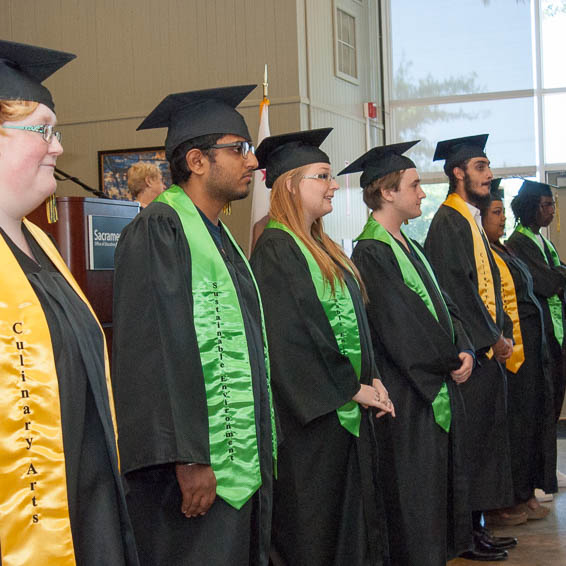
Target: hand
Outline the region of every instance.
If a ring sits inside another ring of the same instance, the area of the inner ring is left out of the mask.
[[[381,411],[380,413],[376,414],[376,418],[380,418],[388,412],[390,412],[392,417],[396,416],[394,404],[389,397],[388,391],[380,379],[375,378],[373,381],[373,386],[377,391],[381,401],[385,403],[386,407],[389,407],[390,411]]]
[[[470,376],[473,368],[474,360],[472,355],[466,352],[459,352],[459,358],[462,362],[460,368],[457,369],[450,372],[451,377],[453,381],[459,384],[466,382]]]
[[[513,346],[512,341],[508,339],[501,335],[498,341],[492,346],[494,354],[496,360],[502,363],[506,361],[509,357],[510,358],[513,352]]]
[[[373,407],[381,410],[377,417],[382,416],[387,413],[392,413],[392,405],[388,398],[385,388],[382,389],[385,391],[385,398],[383,399],[375,387],[363,384],[362,384],[359,391],[352,399],[366,409]]]
[[[209,465],[197,464],[190,465],[184,464],[176,464],[176,476],[182,495],[182,501],[181,512],[188,518],[190,518],[205,514],[214,502],[216,495],[216,479],[212,469]]]

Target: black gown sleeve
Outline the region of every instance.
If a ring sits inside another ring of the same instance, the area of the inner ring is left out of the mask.
[[[454,342],[459,353],[460,352],[468,350],[474,352],[475,348],[465,330],[465,319],[463,319],[457,306],[446,292],[441,289],[442,294],[451,318],[454,330]]]
[[[465,318],[465,329],[477,351],[487,349],[498,341],[502,331],[493,320],[489,312],[483,303],[478,292],[477,277],[473,248],[473,242],[470,228],[467,221],[458,213],[443,205],[437,213],[431,224],[425,243],[425,249],[427,256],[435,271],[440,286],[451,298],[456,304],[460,312]],[[497,268],[492,264],[492,270]]]
[[[290,417],[304,426],[316,418],[336,410],[349,401],[360,389],[359,381],[348,358],[341,354],[329,321],[317,296],[305,258],[290,236],[283,231],[267,229],[260,238],[252,255],[251,263],[261,294],[264,308],[269,348],[272,380],[276,408],[283,424]],[[287,415],[281,414],[282,407],[291,414]]]
[[[378,241],[362,241],[356,247],[352,257],[365,283],[369,298],[367,310],[378,367],[380,356],[387,356],[393,364],[399,368],[399,372],[427,403],[431,403],[436,397],[446,377],[451,371],[460,367],[461,363],[449,329],[443,328],[429,310],[419,295],[405,285],[400,268],[390,247]],[[384,372],[384,379],[388,379]]]
[[[533,279],[533,286],[535,294],[542,297],[550,297],[558,293],[560,294],[566,285],[566,273],[562,267],[550,266],[545,260],[538,246],[527,237],[519,233],[514,232],[506,243],[519,259],[521,259],[528,267]]]
[[[115,255],[113,368],[113,383],[118,423],[119,445],[124,473],[149,466],[178,462],[210,464],[206,394],[193,316],[190,251],[179,219],[175,211],[165,204],[153,203],[122,231]]]

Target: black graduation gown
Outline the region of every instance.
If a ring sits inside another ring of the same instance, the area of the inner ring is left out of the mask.
[[[59,389],[69,513],[76,563],[81,566],[135,566],[139,564],[134,539],[119,472],[114,430],[112,422],[105,375],[103,339],[100,329],[87,306],[77,295],[24,226],[23,230],[37,263],[29,258],[0,230],[12,252],[26,275],[43,309],[51,338]]]
[[[324,565],[349,566],[386,564],[386,534],[383,508],[375,485],[376,451],[372,413],[363,409],[359,438],[354,437],[341,426],[335,410],[352,399],[359,389],[359,383],[350,361],[340,353],[333,331],[317,295],[306,260],[290,235],[278,229],[265,229],[255,248],[251,260],[261,293],[266,319],[274,400],[281,429],[278,464],[278,477],[274,485],[274,504],[272,542],[274,564],[320,566]],[[362,357],[360,382],[368,384],[378,375],[374,363],[366,317],[359,289],[351,276],[346,275],[346,282],[351,293],[359,325]]]
[[[550,368],[552,376],[554,391],[554,415],[556,422],[560,417],[566,386],[566,339],[561,347],[554,335],[553,324],[547,299],[557,293],[562,303],[562,317],[564,328],[566,333],[565,297],[564,290],[566,286],[566,272],[563,266],[557,267],[553,265],[549,250],[545,244],[545,250],[549,263],[545,262],[539,247],[526,236],[515,231],[506,242],[508,246],[527,266],[532,276],[534,292],[539,301],[543,312],[545,336],[551,359]]]
[[[369,298],[367,309],[376,362],[391,397],[395,401],[397,417],[384,422],[377,432],[380,449],[380,476],[383,482],[392,563],[401,566],[445,566],[447,561],[472,546],[470,512],[468,504],[467,482],[463,449],[465,417],[463,403],[458,386],[449,378],[449,372],[461,366],[458,356],[459,351],[473,349],[458,319],[452,316],[457,344],[452,341],[450,325],[436,287],[419,258],[402,248],[425,284],[439,317],[437,321],[418,294],[405,285],[400,268],[391,247],[377,240],[362,240],[356,245],[352,257],[365,283]],[[452,421],[449,435],[435,423],[432,404],[443,383],[447,383],[451,401]]]
[[[525,360],[515,375],[508,369],[508,425],[515,497],[516,504],[524,502],[532,497],[535,488],[543,489],[547,493],[557,492],[556,473],[556,423],[554,417],[554,401],[552,377],[549,366],[549,356],[543,329],[543,316],[541,307],[533,292],[532,278],[526,265],[502,245],[492,245],[493,250],[505,261],[511,273],[516,291],[521,332],[524,348]]]
[[[182,495],[175,474],[175,462],[210,464],[207,403],[204,380],[194,323],[190,251],[180,219],[174,209],[164,203],[151,203],[123,231],[115,254],[113,381],[122,465],[128,488],[127,500],[142,566],[201,564],[224,566],[228,564],[266,565],[268,561],[272,488],[272,450],[269,403],[264,359],[259,306],[254,286],[245,264],[223,231],[222,238],[226,264],[240,300],[252,371],[257,437],[263,486],[241,509],[237,510],[218,497],[205,516],[188,519],[181,512]]]
[[[508,337],[512,337],[512,322],[505,316],[501,300],[499,272],[485,239],[484,240],[493,276],[496,293],[496,319],[494,323],[478,292],[472,233],[468,222],[459,212],[443,204],[433,218],[425,243],[425,250],[438,278],[439,285],[457,306],[466,332],[476,350],[476,365],[469,379],[459,387],[465,402],[467,421],[466,429],[470,504],[473,511],[479,511],[507,507],[513,504],[513,492],[509,444],[506,419],[506,379],[504,370],[494,357],[488,359],[486,354],[490,346],[497,342],[502,332]]]

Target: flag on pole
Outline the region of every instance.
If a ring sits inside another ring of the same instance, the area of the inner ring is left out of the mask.
[[[265,169],[254,171],[250,228],[249,249],[250,255],[252,250],[252,245],[254,241],[254,227],[257,222],[261,220],[269,213],[270,192],[265,183],[266,177]],[[256,144],[258,147],[263,139],[270,136],[269,121],[269,100],[267,96],[267,65],[265,66],[263,99],[260,105],[260,112],[259,129]]]

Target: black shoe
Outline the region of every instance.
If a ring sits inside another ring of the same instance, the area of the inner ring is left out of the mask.
[[[490,531],[484,527],[480,527],[480,529],[473,531],[474,542],[479,541],[489,544],[493,548],[499,550],[503,550],[512,548],[516,546],[518,541],[515,537],[499,537],[492,535]]]
[[[470,550],[472,551],[467,551],[459,555],[459,557],[469,560],[478,561],[502,561],[507,559],[508,555],[507,551],[489,552],[488,553],[475,550]]]

